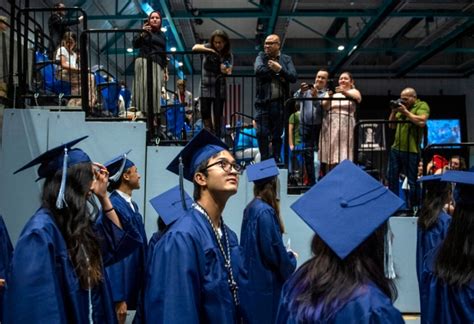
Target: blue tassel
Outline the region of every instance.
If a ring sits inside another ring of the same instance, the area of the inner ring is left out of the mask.
[[[62,209],[65,204],[67,208],[67,204],[64,197],[66,184],[67,172],[68,149],[64,147],[64,156],[62,170],[62,176],[61,183],[58,195],[56,202],[56,208],[58,209]]]
[[[123,154],[123,160],[120,168],[118,172],[113,175],[114,176],[109,177],[109,181],[113,182],[117,182],[122,174],[127,160],[127,153]]]

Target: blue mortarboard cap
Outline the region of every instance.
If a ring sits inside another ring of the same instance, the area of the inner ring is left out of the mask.
[[[76,144],[89,136],[85,136],[56,147],[45,152],[13,173],[15,174],[38,164],[40,164],[38,171],[38,180],[49,177],[55,174],[57,171],[62,170],[62,178],[58,195],[56,202],[56,207],[61,210],[66,202],[64,196],[66,185],[66,172],[69,167],[81,163],[90,163],[91,161],[88,155],[80,149],[70,149]]]
[[[124,171],[128,170],[131,167],[135,165],[132,161],[127,158],[128,154],[132,151],[130,150],[104,163],[104,165],[107,169],[109,172],[109,181],[111,181],[115,182],[119,180]]]
[[[455,170],[449,171],[449,170],[442,174],[441,181],[451,182],[465,184],[470,185],[474,185],[474,172],[468,171],[453,171]]]
[[[438,174],[434,175],[429,175],[423,176],[418,179],[417,178],[417,182],[424,182],[439,181],[441,180],[442,174]]]
[[[291,207],[340,258],[344,259],[393,214],[404,202],[386,188],[379,182],[348,160],[344,160],[291,206]]]
[[[229,150],[228,146],[205,129],[202,129],[181,151],[168,166],[167,170],[179,175],[179,171],[180,157],[184,166],[183,173],[184,178],[192,182],[195,171],[200,164],[214,155],[224,150]]]
[[[37,181],[43,178],[46,178],[55,174],[59,170],[63,169],[64,165],[65,151],[67,152],[67,162],[66,167],[69,167],[79,163],[91,162],[90,158],[85,152],[80,149],[70,149],[76,144],[88,137],[87,135],[56,147],[45,152],[14,172],[15,174],[38,164],[40,165],[37,173],[39,177]]]
[[[252,165],[250,165],[246,168],[248,181],[251,182],[263,182],[271,179],[274,177],[279,175],[279,170],[274,159],[275,158],[271,158]]]
[[[186,211],[183,207],[180,190],[179,186],[176,186],[171,189],[151,199],[150,203],[155,210],[166,225],[169,225],[184,215]],[[190,207],[193,202],[192,198],[186,193],[184,193],[186,206]]]

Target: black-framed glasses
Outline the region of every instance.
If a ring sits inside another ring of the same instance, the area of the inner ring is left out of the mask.
[[[243,167],[239,164],[235,162],[232,163],[227,160],[223,159],[206,166],[205,170],[206,170],[216,165],[219,165],[225,172],[230,173],[233,168],[238,174],[241,174],[243,170]]]

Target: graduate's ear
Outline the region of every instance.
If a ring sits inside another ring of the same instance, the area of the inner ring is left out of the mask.
[[[200,172],[196,172],[194,176],[194,180],[197,184],[201,186],[205,186],[207,183],[207,178],[204,173]]]

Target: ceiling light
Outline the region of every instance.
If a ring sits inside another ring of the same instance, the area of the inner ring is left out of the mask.
[[[337,47],[338,51],[343,51],[345,49],[344,45],[340,45]]]
[[[131,53],[135,50],[132,48],[128,48],[125,50],[129,53]]]
[[[183,62],[178,62],[178,66],[182,67],[183,66]]]
[[[164,26],[162,27],[161,28],[162,33],[163,32],[167,32],[167,28],[168,27]]]
[[[170,51],[172,52],[176,52],[177,50],[177,48],[173,46],[174,47],[170,47]]]

